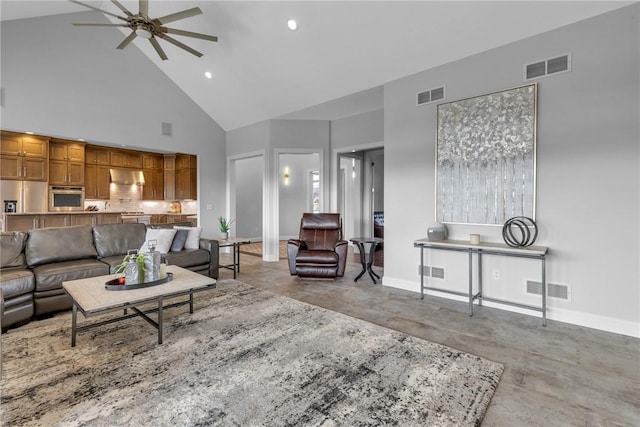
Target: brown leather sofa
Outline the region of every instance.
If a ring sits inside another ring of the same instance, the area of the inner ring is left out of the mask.
[[[343,240],[342,229],[342,222],[339,214],[327,213],[314,214],[310,213],[304,213],[301,221],[299,239],[289,239],[287,248],[290,274],[308,278],[331,278],[342,277],[345,271],[348,247],[348,242]]]
[[[145,241],[146,225],[137,223],[90,225],[68,227],[36,229],[28,232],[3,232],[1,236],[2,247],[0,281],[3,296],[1,316],[2,331],[12,326],[18,326],[38,317],[71,308],[71,300],[62,287],[62,282],[77,279],[113,273],[115,266],[121,262],[128,250],[140,248]],[[219,266],[219,249],[217,240],[200,238],[200,249],[184,249],[163,255],[164,262],[217,278]],[[171,227],[175,224],[167,224],[163,227]]]

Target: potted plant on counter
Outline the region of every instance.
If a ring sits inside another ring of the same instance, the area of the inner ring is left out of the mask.
[[[226,240],[230,237],[229,236],[230,227],[234,220],[233,219],[228,221],[227,219],[221,216],[219,216],[218,220],[219,224],[219,228],[221,233],[221,240]]]

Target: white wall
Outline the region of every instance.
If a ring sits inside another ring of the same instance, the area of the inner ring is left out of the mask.
[[[548,246],[547,278],[549,282],[569,286],[570,300],[549,299],[549,318],[640,337],[640,289],[639,258],[640,215],[639,142],[640,57],[638,15],[638,3],[628,7],[389,83],[385,85],[385,269],[384,284],[419,291],[419,280],[416,266],[419,262],[419,251],[413,248],[413,240],[426,236],[426,227],[435,220],[434,207],[436,108],[432,105],[415,107],[416,92],[442,85],[446,86],[447,101],[454,100],[522,85],[523,64],[568,53],[572,53],[572,71],[539,80],[537,158],[537,222],[541,230],[536,244]],[[525,279],[540,280],[537,262],[494,257],[488,259],[485,271],[485,295],[538,304],[540,299],[524,294]],[[466,260],[455,254],[435,253],[427,262],[444,267],[452,274],[432,286],[463,290],[466,285]],[[484,240],[501,241],[500,227],[449,225],[451,237],[467,240],[469,233],[480,233]],[[488,277],[493,268],[502,271],[501,281]]]
[[[319,154],[280,154],[279,159],[279,186],[279,236],[280,240],[299,237],[300,221],[304,212],[312,212],[309,208],[310,197],[309,188],[310,184],[309,179],[309,172],[313,170],[319,170],[320,167]],[[288,168],[290,177],[285,182],[284,175],[284,168]]]
[[[225,132],[132,44],[123,50],[114,49],[123,39],[122,33],[109,29],[88,31],[72,26],[72,22],[108,22],[99,12],[89,12],[1,22],[1,64],[2,86],[5,91],[5,104],[2,108],[2,128],[67,138],[84,138],[90,143],[116,145],[125,144],[133,148],[196,154],[198,158],[198,198],[200,221],[205,236],[217,236],[216,218],[225,212]],[[173,136],[168,137],[161,134],[162,121],[172,123]]]
[[[233,228],[235,228],[234,235],[255,240],[262,240],[263,234],[263,172],[264,160],[263,156],[258,156],[236,160],[235,166],[235,212]]]

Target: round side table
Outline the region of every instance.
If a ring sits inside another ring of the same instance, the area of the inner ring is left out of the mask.
[[[354,237],[349,239],[353,243],[358,247],[362,269],[359,275],[353,280],[356,282],[362,277],[365,272],[368,272],[374,284],[377,283],[376,278],[381,279],[372,269],[374,259],[374,255],[376,247],[383,242],[383,238],[373,237]],[[369,258],[367,262],[365,255],[365,244],[370,244],[369,251]]]

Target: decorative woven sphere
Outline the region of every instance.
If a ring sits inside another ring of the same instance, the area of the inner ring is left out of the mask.
[[[536,240],[538,233],[538,229],[536,223],[530,218],[522,216],[517,217],[513,217],[509,219],[504,223],[502,231],[503,238],[506,244],[512,247],[524,247],[532,245]]]

